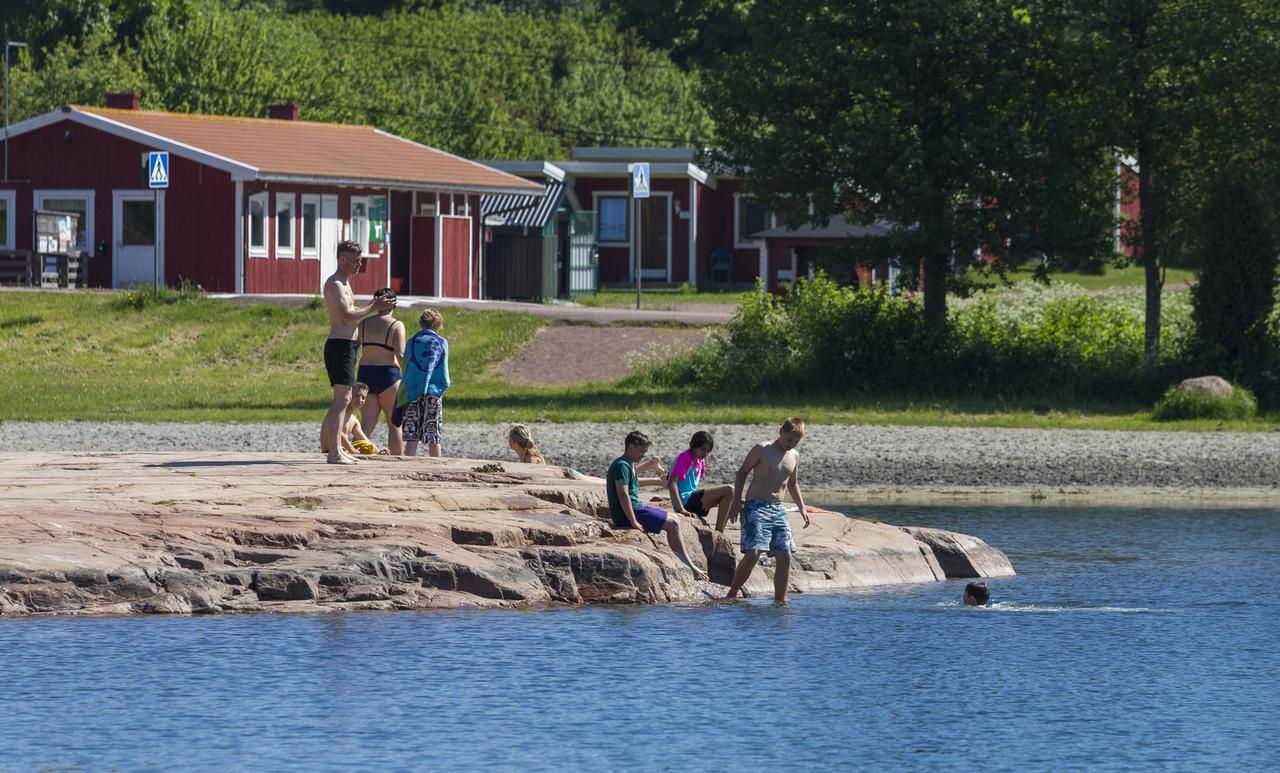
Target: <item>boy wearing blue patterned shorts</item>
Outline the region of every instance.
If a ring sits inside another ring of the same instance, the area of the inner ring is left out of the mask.
[[[782,493],[784,486],[797,506],[807,528],[810,524],[798,482],[798,452],[796,448],[804,433],[804,421],[798,417],[790,417],[781,425],[778,438],[771,443],[759,443],[749,451],[735,478],[733,497],[728,516],[730,521],[736,521],[740,511],[742,516],[740,545],[743,555],[739,561],[726,598],[735,598],[749,578],[762,552],[769,552],[775,559],[776,565],[774,577],[775,603],[785,603],[787,594],[792,553],[796,550],[791,531],[789,519],[782,501]],[[742,495],[749,474],[752,478],[750,486]]]

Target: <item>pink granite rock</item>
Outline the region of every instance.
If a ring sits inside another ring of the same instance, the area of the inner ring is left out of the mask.
[[[709,572],[712,582],[698,583],[662,540],[613,527],[598,515],[605,503],[600,482],[570,479],[561,468],[518,464],[498,473],[474,460],[367,458],[354,467],[326,466],[319,454],[0,454],[7,476],[0,486],[0,615],[55,614],[201,613],[335,609],[400,609],[564,603],[672,603],[723,595],[737,557],[737,531],[721,535],[692,519],[681,519],[692,561]],[[796,592],[1013,573],[1005,556],[976,538],[930,529],[904,529],[819,510],[810,529],[794,528],[798,547],[791,581]],[[771,570],[757,571],[748,591],[771,592]]]

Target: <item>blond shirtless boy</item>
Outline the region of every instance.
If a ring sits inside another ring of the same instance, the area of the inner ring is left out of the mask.
[[[782,493],[784,486],[799,509],[806,528],[810,525],[797,477],[799,455],[796,448],[804,433],[804,421],[797,417],[790,417],[781,425],[778,438],[771,443],[759,443],[749,451],[735,478],[733,497],[728,514],[729,520],[736,521],[740,512],[742,517],[740,546],[743,554],[738,564],[726,598],[736,597],[750,576],[762,552],[770,552],[776,562],[774,579],[775,603],[786,602],[792,553],[796,551],[787,514],[782,501]],[[753,478],[744,496],[743,491],[749,474]]]
[[[362,318],[394,307],[395,299],[379,298],[365,306],[356,307],[348,278],[359,271],[363,260],[361,244],[348,240],[337,245],[337,271],[326,280],[323,291],[325,305],[330,321],[329,335],[324,348],[324,360],[332,390],[332,400],[321,426],[321,445],[330,464],[355,464],[353,460],[343,455],[341,438],[344,420],[355,383],[355,365],[358,346],[357,325]]]

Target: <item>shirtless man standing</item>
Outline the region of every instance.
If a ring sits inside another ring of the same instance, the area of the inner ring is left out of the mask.
[[[775,558],[775,603],[784,603],[787,595],[791,558],[796,549],[791,533],[790,524],[782,499],[782,488],[786,487],[803,518],[806,529],[810,524],[797,478],[799,456],[796,447],[804,435],[804,421],[797,417],[790,417],[781,425],[778,438],[771,443],[759,443],[750,450],[736,476],[728,518],[736,522],[740,509],[742,514],[740,545],[743,555],[738,564],[726,598],[735,598],[751,574],[762,552],[770,552]],[[753,478],[744,498],[742,493],[749,473]]]
[[[353,460],[343,456],[341,440],[342,425],[355,383],[355,367],[357,351],[357,325],[362,318],[370,314],[376,314],[394,306],[395,299],[380,298],[363,307],[354,307],[352,291],[348,282],[349,275],[358,272],[363,261],[361,244],[348,240],[337,245],[337,271],[326,280],[323,291],[324,299],[330,322],[329,334],[324,349],[324,362],[333,391],[331,404],[324,418],[321,429],[321,448],[328,448],[327,461],[332,464],[355,464]]]

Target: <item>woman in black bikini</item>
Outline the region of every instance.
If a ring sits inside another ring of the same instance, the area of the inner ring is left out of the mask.
[[[391,422],[400,380],[406,336],[404,325],[393,317],[396,295],[389,287],[376,290],[373,298],[390,298],[393,306],[379,315],[367,317],[358,324],[358,340],[362,350],[357,380],[369,386],[369,397],[361,408],[361,426],[366,435],[371,435],[381,413],[385,414],[388,426],[388,452],[393,455],[403,455],[403,443],[400,429]]]

